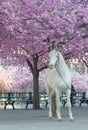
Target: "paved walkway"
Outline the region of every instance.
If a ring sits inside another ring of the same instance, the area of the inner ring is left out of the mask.
[[[67,107],[61,109],[62,117],[63,121],[58,123],[57,118],[53,118],[52,120],[48,120],[48,108],[46,109],[37,110],[29,109],[27,110],[23,109],[19,110],[21,109],[11,110],[12,109],[2,110],[1,108],[0,113],[0,130],[75,130],[73,129],[78,130],[88,130],[88,106],[85,106],[81,107],[76,107],[72,108],[72,111],[75,118],[75,122],[70,122],[68,116],[68,111]]]

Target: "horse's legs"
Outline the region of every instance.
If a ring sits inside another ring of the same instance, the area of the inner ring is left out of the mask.
[[[53,118],[52,117],[52,100],[50,95],[49,100],[49,119]]]
[[[60,100],[59,96],[60,98],[59,91],[58,89],[55,90],[56,96],[56,111],[58,120],[61,121],[61,117],[60,108]]]
[[[69,111],[69,116],[71,121],[75,120],[74,119],[72,114],[71,107],[70,96],[70,92],[71,94],[70,88],[69,91],[68,89],[66,93],[67,97],[67,103]]]
[[[51,87],[50,89],[48,85],[46,88],[46,89],[48,97],[48,100],[49,104],[48,102],[49,108],[49,119],[53,118],[52,117],[52,92]]]

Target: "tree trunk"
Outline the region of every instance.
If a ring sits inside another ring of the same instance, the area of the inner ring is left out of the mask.
[[[39,77],[39,74],[34,74],[33,77],[33,83],[34,89],[33,93],[34,91],[33,100],[33,108],[36,109],[40,109],[39,96],[39,79],[38,81]]]
[[[33,75],[33,88],[34,86],[33,91],[33,108],[36,109],[40,109],[39,96],[39,71],[37,66],[38,60],[38,55],[37,54],[33,56],[33,65],[28,58],[27,60],[26,58],[26,61],[30,68]]]

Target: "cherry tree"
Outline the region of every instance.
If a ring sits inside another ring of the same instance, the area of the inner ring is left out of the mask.
[[[77,92],[84,92],[88,91],[88,74],[87,73],[85,74],[86,73],[82,74],[81,74],[77,72],[73,72],[72,74],[72,78],[74,87]]]
[[[41,71],[47,67],[48,55],[48,47],[54,45],[54,46],[58,46],[58,49],[63,55],[66,59],[71,58],[76,58],[83,59],[83,60],[88,67],[88,13],[88,1],[86,0],[29,0],[0,0],[0,57],[6,59],[7,59],[8,63],[11,64],[17,63],[17,64],[21,63],[21,64],[26,61],[26,62],[30,68],[31,72],[33,76],[34,96],[34,100],[33,105],[35,109],[39,108],[39,75],[40,71]]]
[[[5,69],[3,67],[1,68],[0,69],[0,91],[9,90],[10,90],[14,81],[10,72],[9,72]]]
[[[25,67],[24,65],[24,67],[20,65],[18,66],[14,66],[10,65],[12,66],[6,66],[5,68],[1,67],[0,70],[0,91],[15,92],[33,92],[33,84],[32,80],[33,82],[33,77],[31,73],[30,72],[30,71],[27,66]],[[39,77],[39,90],[40,92],[44,92],[45,91],[44,82],[44,71]]]

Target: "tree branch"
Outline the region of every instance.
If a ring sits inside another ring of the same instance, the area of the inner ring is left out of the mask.
[[[38,70],[39,72],[43,70],[48,68],[48,65],[47,65],[43,67]]]
[[[33,66],[28,58],[27,60],[26,58],[26,61],[31,70],[31,71],[33,75]]]
[[[31,51],[29,51],[25,48],[19,45],[16,46],[18,46],[22,49],[29,53],[32,57],[34,56],[29,52]]]
[[[82,58],[82,60],[85,64],[87,68],[88,67],[88,63]]]

